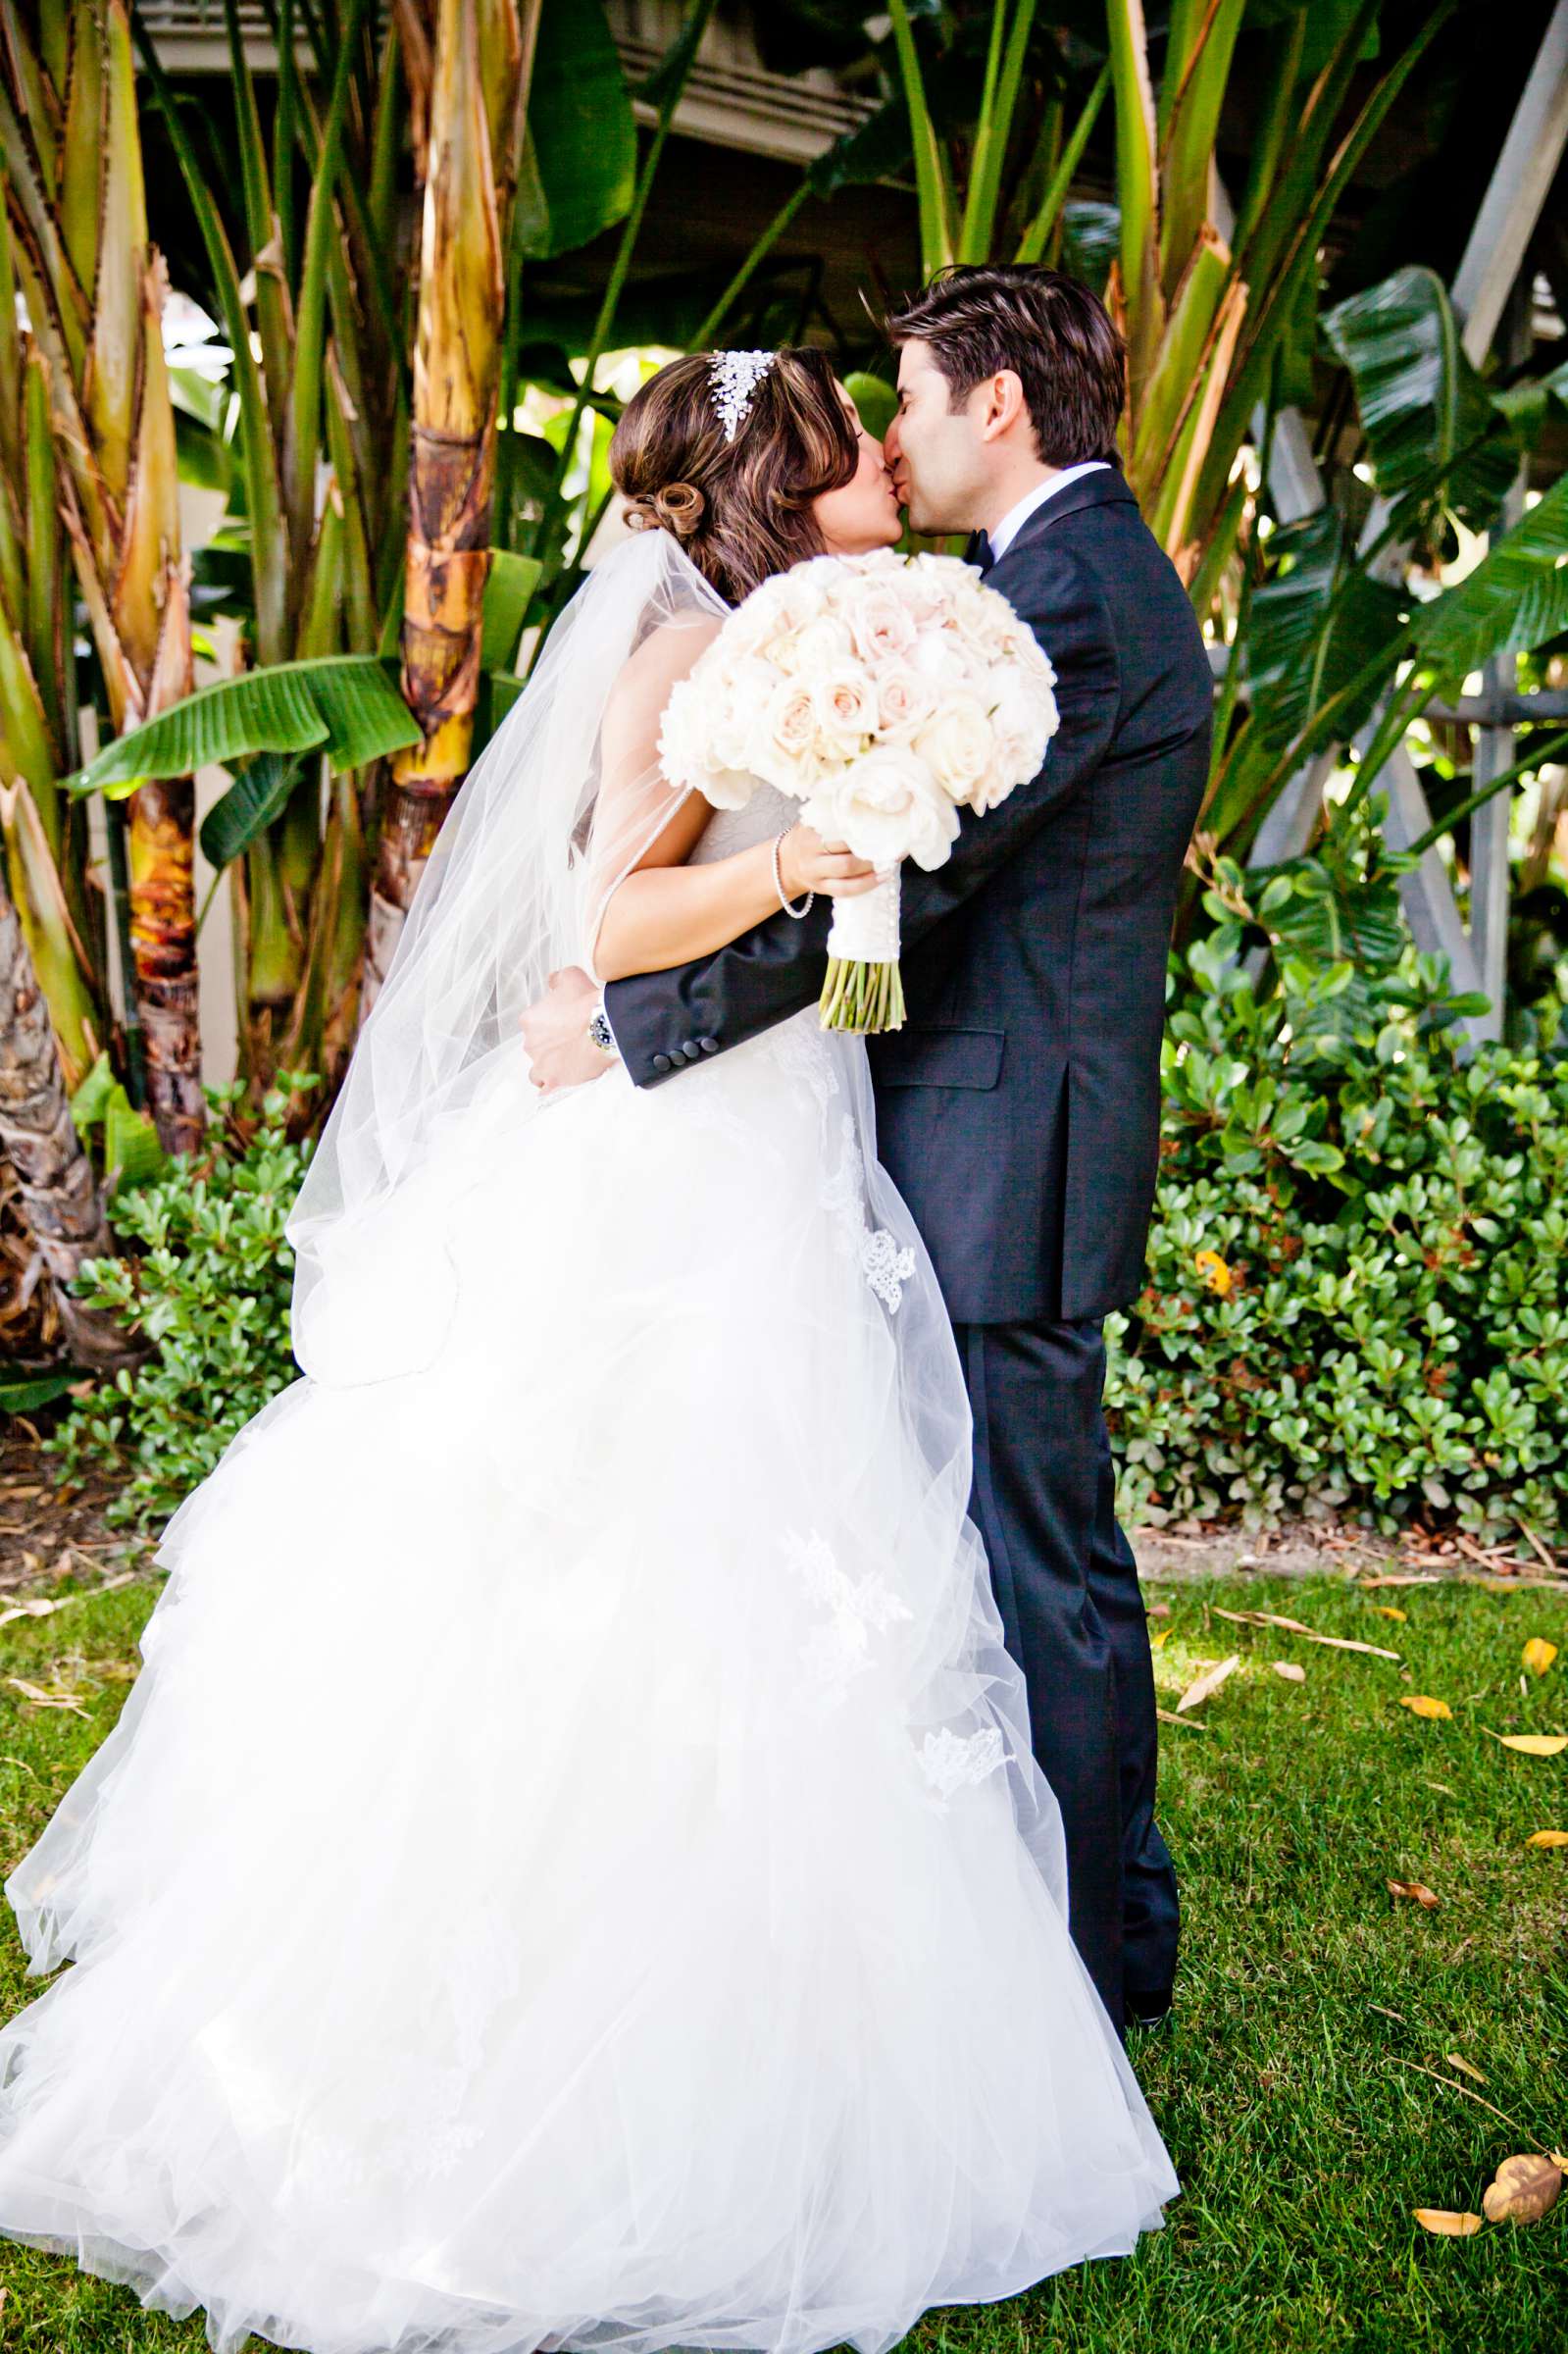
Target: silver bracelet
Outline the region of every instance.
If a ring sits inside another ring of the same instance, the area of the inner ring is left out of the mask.
[[[814,904],[815,893],[808,890],[803,904],[796,906],[791,904],[784,892],[783,883],[780,853],[783,842],[793,827],[784,828],[775,842],[772,854],[773,876],[782,908],[785,914],[796,920],[804,920]]]

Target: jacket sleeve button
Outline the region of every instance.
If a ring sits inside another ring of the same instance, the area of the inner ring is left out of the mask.
[[[718,1039],[712,1036],[703,1036],[695,1042],[701,1053],[710,1054],[717,1053],[720,1049]]]
[[[652,1057],[652,1066],[655,1071],[661,1074],[667,1074],[672,1068],[672,1058],[667,1052],[657,1052]]]

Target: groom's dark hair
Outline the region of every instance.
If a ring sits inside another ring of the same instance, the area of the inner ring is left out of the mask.
[[[1094,458],[1120,463],[1114,439],[1125,399],[1126,354],[1124,340],[1102,302],[1080,281],[1047,267],[1016,265],[951,266],[888,314],[884,324],[893,348],[914,340],[924,345],[949,384],[949,407],[956,410],[982,381],[1006,368],[1019,376],[1042,463],[1058,467]]]

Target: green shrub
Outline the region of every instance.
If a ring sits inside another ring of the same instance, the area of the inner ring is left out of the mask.
[[[72,1291],[151,1344],[147,1360],[99,1384],[74,1407],[45,1445],[59,1458],[59,1476],[68,1481],[88,1461],[99,1461],[125,1481],[107,1516],[118,1523],[163,1520],[214,1466],[230,1437],[298,1372],[290,1352],[288,1315],[294,1256],[282,1229],[311,1150],[288,1140],[285,1123],[294,1095],[316,1083],[302,1074],[282,1073],[283,1088],[267,1093],[256,1124],[238,1117],[242,1084],[203,1090],[214,1114],[200,1154],[175,1154],[152,1178],[116,1185],[108,1203],[111,1227],[134,1248],[125,1255],[86,1261]]]
[[[1251,1526],[1285,1515],[1341,1513],[1389,1531],[1421,1511],[1490,1540],[1524,1525],[1545,1539],[1557,1531],[1568,1487],[1568,1062],[1559,1050],[1560,1004],[1538,1008],[1529,1044],[1464,1053],[1457,1018],[1470,1002],[1446,996],[1442,962],[1400,951],[1396,908],[1384,958],[1365,930],[1335,962],[1291,953],[1292,927],[1321,924],[1336,883],[1316,861],[1302,861],[1270,884],[1255,911],[1274,938],[1277,991],[1258,999],[1243,955],[1252,911],[1238,869],[1223,861],[1207,903],[1218,924],[1176,971],[1165,1059],[1165,1128],[1147,1288],[1132,1317],[1112,1317],[1107,1408],[1121,1458],[1123,1510],[1147,1522],[1237,1513]],[[1394,865],[1362,877],[1358,917],[1375,924],[1392,901]]]

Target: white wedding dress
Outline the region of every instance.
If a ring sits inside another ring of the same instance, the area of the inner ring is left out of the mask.
[[[999,2299],[1084,2258],[1128,2252],[1180,2187],[1125,2054],[1068,1934],[1059,1814],[1029,1754],[1021,1681],[1005,1651],[967,1504],[969,1453],[956,1353],[908,1212],[872,1156],[864,1049],[819,1032],[813,1010],[644,1093],[620,1070],[541,1106],[515,1029],[441,1135],[417,1194],[419,1242],[450,1271],[446,1319],[414,1367],[340,1385],[301,1377],[254,1417],[167,1525],[157,1559],[168,1570],[123,1716],[6,1884],[34,1970],[73,1966],[0,2032],[0,2233],[69,2253],[175,2316],[205,2308],[210,2345],[228,2354],[251,2332],[311,2354],[531,2354],[533,2348],[888,2349],[935,2304]],[[777,830],[767,794],[707,828],[701,857]],[[371,1287],[341,1315],[365,1341]]]

